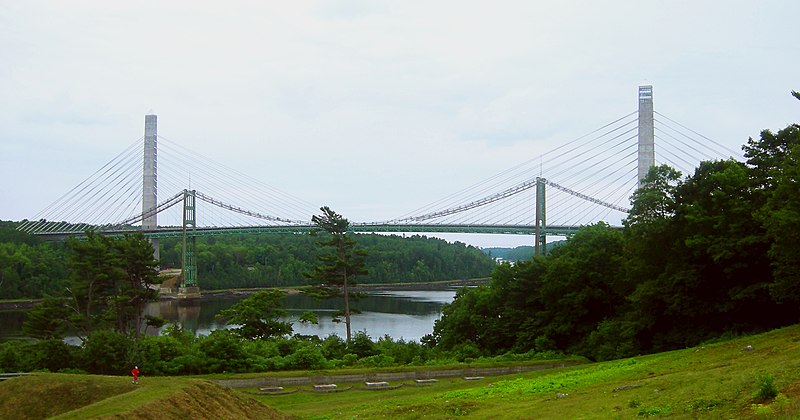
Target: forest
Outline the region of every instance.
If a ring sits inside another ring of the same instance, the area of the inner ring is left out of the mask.
[[[425,343],[445,350],[473,346],[486,355],[531,351],[560,351],[605,360],[686,347],[716,339],[767,330],[800,321],[800,125],[791,125],[776,133],[766,130],[743,146],[746,162],[723,160],[702,162],[692,175],[684,176],[668,166],[653,167],[632,198],[632,209],[620,229],[600,223],[586,227],[548,255],[496,268],[488,285],[459,291],[454,302],[446,306],[431,335],[424,338]]]
[[[262,234],[262,235],[197,238],[196,250],[200,287],[205,290],[236,288],[278,287],[307,285],[309,280],[303,275],[311,270],[320,252],[318,236],[307,234]],[[369,274],[358,279],[362,284],[464,279],[488,277],[496,263],[477,248],[459,242],[451,243],[443,240],[421,236],[402,237],[372,234],[354,234],[359,249],[366,251],[366,267]],[[59,294],[66,285],[68,274],[66,263],[68,250],[64,243],[45,242],[38,238],[15,230],[17,222],[0,221],[0,297],[4,299],[33,298]],[[180,241],[176,239],[161,239],[161,267],[180,267],[181,254]]]

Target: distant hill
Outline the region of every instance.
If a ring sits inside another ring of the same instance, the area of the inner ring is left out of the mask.
[[[532,246],[519,246],[514,248],[506,248],[500,247],[482,248],[482,251],[493,258],[500,258],[505,261],[510,261],[514,262],[533,258],[535,248]],[[556,241],[547,244],[547,253],[548,253],[567,241]]]

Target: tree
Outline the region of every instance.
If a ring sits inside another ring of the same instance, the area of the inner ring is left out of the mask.
[[[85,239],[71,238],[67,240],[68,249],[69,285],[66,290],[70,302],[66,306],[70,312],[65,321],[79,337],[85,337],[95,330],[112,328],[122,334],[138,336],[142,325],[142,314],[145,304],[157,297],[157,291],[149,286],[157,281],[157,270],[158,262],[153,259],[153,248],[141,233],[120,238],[108,237],[87,231]],[[48,315],[52,319],[63,319],[63,308],[53,302],[47,302],[38,310],[45,319]],[[53,325],[32,324],[28,327],[48,335],[48,330],[59,331]]]
[[[252,340],[283,336],[292,333],[292,324],[288,322],[282,322],[277,319],[288,314],[282,307],[281,300],[284,295],[280,290],[269,290],[267,291],[260,291],[238,302],[231,307],[218,313],[215,317],[226,320],[228,323],[240,325],[235,330],[244,338]]]
[[[139,233],[134,235],[127,235],[120,239],[114,241],[115,250],[119,255],[119,261],[123,268],[124,276],[117,285],[117,289],[115,302],[116,306],[117,330],[121,332],[128,332],[133,331],[138,339],[142,325],[142,315],[145,305],[157,298],[158,292],[150,285],[158,283],[158,262],[153,259],[153,249],[151,243],[145,239],[143,235]]]
[[[766,230],[766,234],[770,241],[769,253],[773,270],[774,282],[770,290],[773,298],[778,302],[800,303],[800,230],[800,199],[797,194],[800,189],[800,127],[796,124],[774,133],[768,130],[762,131],[761,138],[757,141],[750,139],[744,149],[754,186],[759,191],[755,204],[761,207],[755,210],[756,218]]]
[[[42,339],[61,339],[67,334],[67,328],[64,321],[70,314],[68,309],[63,299],[52,297],[47,297],[27,313],[27,319],[23,324],[23,331],[27,336]]]
[[[333,296],[332,292],[342,295],[344,299],[343,315],[345,319],[346,329],[346,340],[349,345],[351,341],[351,313],[350,302],[351,294],[349,287],[355,285],[355,276],[368,274],[365,268],[366,252],[356,249],[356,240],[347,234],[349,221],[326,206],[320,208],[322,214],[312,216],[312,223],[325,232],[329,237],[319,242],[320,245],[331,248],[332,252],[318,255],[318,263],[307,276],[320,285],[327,296]]]

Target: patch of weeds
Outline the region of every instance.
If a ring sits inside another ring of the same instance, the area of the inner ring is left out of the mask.
[[[785,395],[783,393],[779,393],[775,398],[773,402],[773,404],[782,406],[787,405],[788,405],[791,400]]]
[[[641,401],[634,399],[633,399],[628,402],[628,407],[631,408],[637,408],[641,406],[642,405]]]
[[[759,388],[754,397],[758,401],[765,401],[774,399],[778,395],[778,391],[774,384],[774,379],[772,375],[766,372],[760,379],[757,384]]]
[[[711,411],[718,407],[722,407],[726,402],[722,399],[709,399],[711,400],[703,399],[700,399],[692,401],[688,404],[689,411]]]
[[[465,405],[449,404],[445,404],[445,413],[449,416],[454,416],[456,417],[465,416],[469,413],[469,409],[473,408],[469,404]]]
[[[751,410],[754,415],[758,417],[765,417],[769,418],[784,411],[784,408],[789,405],[790,399],[782,393],[778,393],[774,398],[771,404],[755,403],[751,405]]]
[[[663,415],[666,416],[671,414],[672,410],[671,406],[666,406],[662,407],[654,407],[648,408],[642,407],[637,414],[637,416],[642,417],[646,417],[659,416]]]
[[[751,404],[751,410],[755,416],[767,417],[771,417],[773,414],[773,410],[770,404],[763,404],[758,403],[758,404]]]

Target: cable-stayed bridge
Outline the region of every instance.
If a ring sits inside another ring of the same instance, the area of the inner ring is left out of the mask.
[[[425,206],[388,220],[355,222],[350,227],[356,232],[382,232],[531,234],[538,254],[548,235],[567,235],[584,225],[602,221],[618,227],[627,214],[631,194],[652,165],[666,163],[686,174],[692,173],[699,161],[733,157],[740,160],[742,155],[653,110],[652,86],[639,86],[638,109],[577,138]],[[153,241],[157,252],[159,237],[184,237],[184,287],[197,287],[193,241],[197,236],[272,232],[293,233],[311,231],[310,219],[319,207],[188,149],[157,133],[156,115],[146,115],[145,134],[104,166],[31,219],[22,223],[18,229],[37,235],[59,238],[89,230],[109,234],[142,231]]]

